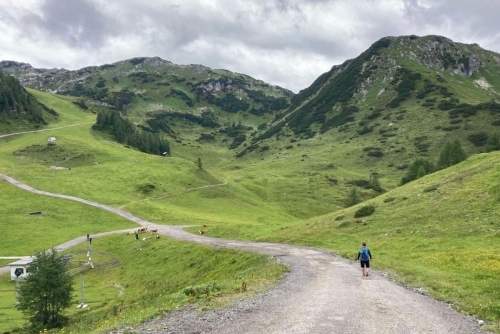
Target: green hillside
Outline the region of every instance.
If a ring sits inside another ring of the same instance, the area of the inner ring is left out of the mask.
[[[28,89],[38,101],[59,115],[39,132],[0,138],[0,171],[39,189],[83,198],[122,208],[146,219],[165,225],[195,225],[190,230],[195,234],[204,223],[208,235],[236,239],[285,242],[324,248],[353,259],[361,241],[367,242],[375,256],[373,266],[393,279],[451,304],[464,312],[488,321],[488,327],[500,333],[500,259],[494,247],[500,237],[500,182],[500,154],[497,147],[488,146],[499,134],[500,105],[496,93],[500,91],[498,55],[473,45],[463,45],[438,36],[402,36],[382,39],[357,58],[332,68],[308,88],[293,96],[256,81],[246,91],[247,97],[231,101],[230,91],[197,95],[195,87],[223,87],[205,82],[207,75],[220,83],[228,78],[237,82],[238,74],[196,66],[181,67],[155,58],[143,58],[58,74],[62,77],[81,76],[81,93],[75,93],[73,86],[58,85],[60,92],[79,96],[62,96]],[[68,212],[74,212],[75,226],[70,227],[68,237],[83,234],[85,229],[94,229],[93,233],[131,226],[125,222],[102,213],[75,205],[67,211],[50,202],[27,195],[24,201],[20,191],[1,183],[5,220],[28,225],[33,232],[32,240],[47,231],[58,230],[40,239],[40,247],[51,246],[50,240],[64,240],[65,233],[56,227],[58,221],[71,219]],[[111,133],[94,128],[98,112],[120,115],[142,131],[167,138],[170,150],[169,157],[144,153],[130,145],[118,143]],[[401,181],[417,158],[436,163],[444,146],[457,139],[467,156],[465,161],[425,176],[401,186]],[[257,257],[249,260],[272,274],[256,278],[256,285],[272,282],[283,270]],[[114,308],[113,298],[98,300],[108,305],[99,309],[95,319],[110,317],[114,326],[122,320]],[[127,261],[126,251],[113,246],[117,239],[111,238],[103,244],[103,250]],[[49,228],[34,223],[26,211],[49,210],[55,214],[41,217]],[[270,107],[275,101],[250,98],[252,87],[269,98],[290,100],[290,104]],[[197,279],[176,284],[173,295],[187,285],[208,283]],[[16,253],[18,239],[5,241],[9,254]],[[241,281],[237,279],[225,284],[227,296]],[[151,309],[142,317],[133,318],[137,323],[157,314]],[[105,88],[108,92],[100,99],[88,94]],[[206,251],[199,249],[186,256],[188,262]],[[349,202],[354,191],[362,202],[353,206]],[[239,269],[229,263],[223,269],[237,274]],[[241,101],[250,101],[247,110],[237,109]],[[212,98],[227,99],[228,104],[218,105]],[[175,93],[174,87],[192,99],[193,105],[180,93]],[[46,143],[49,136],[57,138],[53,144]],[[105,225],[95,224],[94,220],[110,221]],[[139,281],[130,276],[130,288]],[[151,286],[151,294],[164,288]],[[267,111],[252,112],[253,107]],[[136,310],[125,300],[132,313]],[[181,252],[186,245],[175,247]]]

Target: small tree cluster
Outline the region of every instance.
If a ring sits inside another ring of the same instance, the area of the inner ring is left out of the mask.
[[[402,177],[401,183],[402,185],[431,173],[435,170],[433,163],[426,159],[422,158],[418,158],[410,164],[407,171],[405,176]]]
[[[168,141],[161,137],[157,134],[143,131],[141,131],[130,121],[121,117],[118,112],[100,112],[97,116],[96,122],[92,129],[105,131],[113,135],[116,141],[120,143],[129,145],[138,149],[143,152],[153,154],[160,155],[167,151],[170,155],[170,147]]]
[[[442,169],[455,165],[463,161],[467,158],[466,154],[458,140],[453,140],[455,141],[447,143],[441,152],[437,164],[437,168]]]
[[[467,158],[466,154],[458,140],[454,140],[453,142],[450,142],[445,145],[441,152],[436,165],[435,165],[429,160],[422,158],[417,159],[411,163],[401,181],[402,185],[422,177],[433,172],[437,169],[443,169],[452,166],[461,162]]]

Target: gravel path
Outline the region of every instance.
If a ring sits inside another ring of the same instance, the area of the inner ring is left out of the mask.
[[[190,307],[169,313],[165,317],[133,327],[126,327],[110,332],[114,334],[131,333],[173,333],[254,334],[262,333],[275,334],[289,334],[302,333],[325,334],[340,333],[344,334],[361,333],[399,334],[404,333],[468,334],[485,333],[473,317],[462,315],[448,305],[437,301],[427,296],[409,290],[395,283],[377,271],[371,271],[371,277],[362,277],[357,264],[341,258],[323,250],[282,244],[260,243],[220,239],[187,233],[180,227],[158,225],[116,208],[75,197],[40,191],[4,175],[0,174],[0,178],[28,191],[44,195],[68,199],[94,206],[112,212],[151,229],[158,228],[158,233],[182,240],[216,246],[258,252],[277,257],[283,262],[291,265],[291,270],[280,283],[261,296],[239,301],[230,307],[206,312],[202,314]],[[65,248],[86,240],[84,236],[57,247]]]
[[[94,122],[89,122],[87,123],[83,123],[68,125],[59,127],[43,129],[39,130],[33,130],[18,132],[0,135],[0,138],[10,137],[11,136],[23,134],[33,133],[50,131],[60,129],[71,127],[78,126],[82,125],[95,124]]]

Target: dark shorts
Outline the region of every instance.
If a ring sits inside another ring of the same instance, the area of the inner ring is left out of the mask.
[[[364,268],[362,267],[370,268],[370,264],[368,259],[368,261],[364,261],[360,260],[361,267]]]

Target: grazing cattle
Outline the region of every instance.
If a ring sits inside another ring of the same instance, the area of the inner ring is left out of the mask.
[[[203,227],[208,227],[208,225],[204,224],[203,223]]]
[[[157,233],[158,229],[151,229],[150,231],[153,233]]]
[[[143,228],[138,229],[138,232],[146,232],[147,231],[147,227],[143,227]]]
[[[199,234],[204,234],[207,232],[204,230],[199,230]]]

